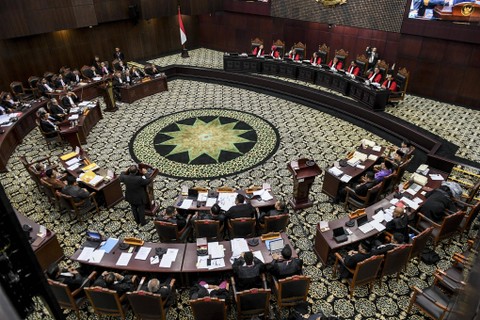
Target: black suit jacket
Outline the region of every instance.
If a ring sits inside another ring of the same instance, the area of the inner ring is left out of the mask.
[[[303,261],[298,258],[294,258],[290,260],[273,260],[270,265],[269,271],[272,275],[278,279],[283,279],[295,275],[299,275],[302,271]]]
[[[60,106],[55,104],[51,104],[49,108],[51,113],[54,118],[58,118],[62,115],[65,115],[69,113],[65,110],[65,109]]]
[[[253,265],[249,266],[245,265],[245,261],[243,257],[241,257],[236,259],[232,265],[233,272],[235,276],[236,280],[236,285],[237,289],[241,291],[246,290],[253,288],[262,288],[262,283],[261,274],[264,268],[264,264],[256,257],[253,258]]]
[[[72,106],[70,102],[70,101],[67,96],[64,96],[62,99],[62,103],[65,108],[71,108]],[[76,103],[77,101],[78,100],[74,97],[72,97],[73,102]]]
[[[72,72],[70,72],[64,76],[65,80],[70,84],[74,84],[81,81],[81,77],[80,75],[78,76],[79,78],[77,82],[76,75]]]
[[[420,212],[427,216],[429,218],[436,222],[441,222],[445,214],[445,209],[452,211],[456,211],[456,208],[453,201],[448,194],[448,193],[440,189],[434,189],[426,194],[426,200],[420,208]]]
[[[118,60],[122,60],[122,62],[125,58],[124,59],[124,54],[121,52],[114,52],[113,54],[113,58]]]
[[[227,218],[231,219],[240,218],[254,218],[255,216],[255,210],[251,204],[245,203],[247,204],[239,204],[231,207],[226,213]]]
[[[150,179],[144,177],[139,175],[122,173],[120,176],[120,181],[124,183],[126,187],[125,196],[125,200],[131,204],[137,205],[146,204],[147,200],[146,192],[144,187],[150,183]]]
[[[95,76],[92,70],[90,69],[85,69],[83,72],[83,74],[87,77],[91,79],[95,77]]]
[[[113,88],[114,87],[118,87],[122,86],[126,84],[125,81],[123,81],[123,78],[122,81],[124,82],[121,83],[119,79],[120,78],[114,77],[112,81]]]
[[[47,133],[47,137],[51,137],[55,136],[54,133],[56,132],[56,128],[54,124],[52,122],[41,119],[40,122],[40,126],[43,132]]]

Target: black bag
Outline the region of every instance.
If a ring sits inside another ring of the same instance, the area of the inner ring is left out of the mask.
[[[431,265],[436,263],[440,260],[440,256],[434,251],[429,249],[425,249],[422,253],[421,256],[421,260],[427,264]]]

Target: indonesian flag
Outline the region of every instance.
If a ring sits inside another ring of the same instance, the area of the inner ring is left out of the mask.
[[[180,30],[180,34],[181,44],[184,45],[184,44],[187,40],[187,38],[185,30],[182,19],[180,9],[180,7],[178,7],[178,21]]]

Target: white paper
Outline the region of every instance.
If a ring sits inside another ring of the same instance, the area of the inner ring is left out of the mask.
[[[231,244],[232,254],[234,256],[239,256],[241,253],[249,251],[249,248],[246,240],[242,238],[235,238],[231,240]]]
[[[384,212],[385,211],[381,210],[380,211],[376,213],[376,214],[372,216],[373,219],[379,222],[385,221],[384,220]]]
[[[237,194],[236,192],[231,193],[229,192],[221,192],[223,193],[219,193],[218,199],[218,203],[221,208],[221,209],[226,211],[235,205],[235,201]]]
[[[389,221],[393,220],[393,216],[391,212],[389,212],[385,214],[384,217],[384,218],[386,222],[391,222]]]
[[[382,151],[381,150],[381,146],[374,146],[373,148],[372,146],[372,150],[376,152]]]
[[[264,263],[265,263],[265,261],[262,253],[259,249],[258,251],[254,251],[253,253],[254,257],[256,257],[261,261]]]
[[[124,252],[123,254],[122,252],[117,262],[116,261],[116,265],[121,266],[127,266],[133,254],[133,253]]]
[[[81,261],[89,261],[95,249],[96,248],[90,247],[84,247],[82,251],[78,257],[77,259]]]
[[[82,163],[77,162],[79,163],[76,163],[68,167],[67,170],[73,171],[74,170],[78,169],[81,164]]]
[[[419,207],[419,204],[416,202],[409,199],[405,197],[401,198],[401,201],[410,207],[415,210]]]
[[[264,201],[269,201],[273,199],[273,196],[266,190],[262,190],[261,199]]]
[[[394,198],[390,200],[390,203],[394,205],[397,203],[398,203],[399,199],[395,198]]]
[[[162,259],[159,266],[162,267],[170,268],[172,263],[175,261],[178,253],[179,249],[169,248],[166,253],[162,256]]]
[[[103,250],[95,250],[89,260],[89,262],[94,263],[100,263],[105,253],[105,251]]]
[[[189,209],[191,206],[193,202],[193,200],[191,199],[184,199],[182,202],[182,203],[180,207],[182,209]]]
[[[363,225],[358,228],[360,230],[364,233],[367,233],[374,229],[374,228],[371,223],[367,223]]]
[[[208,243],[208,253],[212,259],[224,258],[225,254],[224,253],[224,246],[219,244],[218,242],[212,242]]]
[[[365,169],[365,166],[360,164],[357,164],[356,167],[362,170]]]
[[[430,178],[434,181],[442,181],[445,179],[439,174],[429,174]]]
[[[159,257],[160,256],[156,255],[152,257],[150,257],[150,264],[158,264],[160,260],[159,261]]]
[[[199,193],[201,192],[199,192],[197,197],[197,201],[203,202],[207,200],[208,193],[206,192]]]
[[[73,114],[75,115],[72,115],[69,117],[68,118],[69,121],[76,120],[78,120],[79,116],[78,114]]]
[[[378,231],[380,232],[384,230],[386,228],[380,221],[376,220],[372,220],[370,223],[373,227],[374,228]]]
[[[219,258],[221,259],[214,259],[210,260],[210,266],[207,266],[209,270],[225,267],[225,262],[223,258]]]
[[[328,171],[335,176],[337,176],[337,177],[343,174],[343,171],[334,166],[335,167],[330,168]]]
[[[378,156],[371,154],[370,154],[367,159],[370,160],[376,161],[378,158]]]
[[[99,175],[95,175],[95,177],[90,180],[89,184],[93,186],[94,186],[101,182],[102,180],[103,182],[104,177]]]
[[[320,221],[319,224],[320,230],[324,230],[329,228],[329,222],[327,221]]]
[[[207,198],[205,206],[208,207],[212,207],[217,201],[217,199],[215,198]]]
[[[135,257],[136,260],[146,260],[152,249],[151,247],[144,247],[142,246],[138,251]]]
[[[67,166],[71,166],[79,162],[81,160],[77,157],[75,157],[71,159],[65,162],[65,163]]]
[[[198,256],[197,258],[197,262],[196,266],[198,269],[207,268],[208,268],[207,264],[208,256]]]
[[[351,179],[352,177],[350,175],[344,174],[341,178],[340,180],[343,182],[348,183]]]

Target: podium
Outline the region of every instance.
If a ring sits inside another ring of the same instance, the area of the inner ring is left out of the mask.
[[[103,111],[110,112],[114,112],[119,109],[116,105],[115,97],[114,96],[112,83],[111,79],[109,79],[103,84],[99,86],[103,98],[106,105],[106,109]]]
[[[290,200],[290,203],[294,210],[302,209],[313,206],[313,204],[309,199],[309,193],[316,176],[322,173],[322,171],[315,162],[315,161],[303,158],[296,161],[289,162],[287,166],[288,170],[292,173],[294,182],[293,193],[293,199]]]
[[[138,165],[140,172],[144,169],[145,169],[151,174],[147,176],[152,180],[149,184],[145,186],[145,190],[147,199],[147,203],[145,205],[145,213],[146,215],[155,216],[159,209],[159,206],[155,200],[154,193],[154,180],[157,175],[158,175],[159,171],[158,169],[146,164],[140,163]]]

